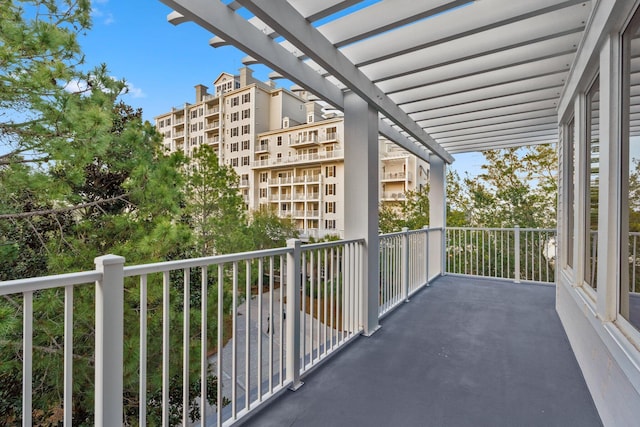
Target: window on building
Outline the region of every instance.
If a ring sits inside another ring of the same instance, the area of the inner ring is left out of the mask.
[[[197,118],[198,114],[198,111],[196,110],[192,110],[191,112],[191,116],[192,120],[193,118]]]
[[[198,127],[197,122],[196,124],[192,124],[190,128],[192,132],[194,132],[198,130]]]
[[[242,128],[242,133],[243,135],[250,134],[250,125],[243,125]]]
[[[336,211],[336,202],[325,202],[325,212],[328,213],[335,213]]]
[[[335,195],[336,193],[336,184],[325,184],[325,195]]]
[[[277,146],[282,146],[282,136],[278,136],[277,139]]]
[[[230,103],[231,107],[238,106],[239,104],[239,98],[240,97],[236,96],[232,98],[231,97]]]
[[[166,126],[170,126],[171,124],[171,119],[169,118],[170,119],[166,119],[165,124],[166,122]]]
[[[232,158],[230,162],[231,166],[234,167],[238,167],[238,158]]]
[[[325,220],[325,229],[335,229],[336,227],[336,221],[334,220]]]
[[[245,183],[247,183],[249,179],[249,175],[247,174],[242,174],[241,177],[241,181]]]
[[[230,133],[231,137],[237,137],[238,135],[238,129],[239,131],[238,127],[233,127],[235,128],[231,128]]]
[[[265,188],[260,188],[259,191],[259,197],[262,198],[266,198],[267,196],[267,189]]]
[[[249,166],[250,164],[250,157],[248,156],[243,156],[242,159],[242,166]]]
[[[203,137],[202,135],[198,137],[198,141],[201,145],[203,142]]]
[[[334,164],[333,166],[329,166],[325,167],[325,176],[328,177],[335,177],[336,175],[336,167]]]
[[[160,120],[158,124],[159,129],[160,128],[164,127],[164,120]]]
[[[250,148],[250,142],[249,140],[245,140],[243,141],[242,142],[242,150],[249,150]]]
[[[203,108],[204,107],[200,107],[198,110],[198,114],[200,117],[203,116],[204,113]]]
[[[242,119],[246,119],[250,118],[250,109],[246,109],[242,111]]]
[[[277,155],[276,156],[278,161],[281,161],[282,157],[282,153],[277,153]]]
[[[233,152],[237,152],[238,150],[238,143],[236,142],[230,144],[230,151]]]
[[[249,93],[247,93],[242,95],[242,104],[250,102],[251,98],[251,94]]]
[[[230,120],[231,122],[235,122],[239,120],[239,114],[238,112],[234,112],[230,114]]]
[[[198,123],[198,126],[199,130],[203,130],[204,126],[204,124],[202,121]]]
[[[259,176],[259,182],[262,183],[266,183],[268,180],[268,173],[266,172],[261,172]]]

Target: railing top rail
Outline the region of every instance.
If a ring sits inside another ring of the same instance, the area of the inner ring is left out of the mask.
[[[0,295],[6,295],[25,292],[56,288],[65,286],[91,284],[102,279],[102,273],[95,270],[89,271],[56,275],[19,279],[0,282]]]
[[[504,228],[498,227],[445,227],[449,230],[458,230],[463,231],[467,230],[472,231],[510,231],[515,230],[515,227]],[[523,228],[519,227],[520,232],[526,231],[549,232],[557,232],[557,229],[553,228]]]
[[[396,232],[380,234],[379,236],[382,240],[382,238],[387,238],[401,235],[406,234],[417,234],[425,232],[439,231],[443,231],[443,227],[427,227],[419,229],[404,231],[400,231]]]
[[[182,269],[223,264],[264,257],[283,255],[290,253],[294,249],[285,247],[284,248],[270,249],[255,251],[204,257],[147,264],[130,266],[124,267],[124,276],[126,277],[163,272]]]
[[[349,244],[354,243],[363,243],[366,241],[363,239],[351,239],[347,240],[340,240],[325,242],[316,243],[310,244],[306,244],[301,247],[302,250],[311,250],[327,248],[340,246]]]

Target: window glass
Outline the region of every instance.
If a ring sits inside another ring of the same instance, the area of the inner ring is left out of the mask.
[[[621,261],[620,314],[640,330],[640,59],[640,11],[636,11],[635,15],[623,36],[623,52],[622,133],[621,198]]]
[[[568,267],[573,267],[574,243],[574,225],[575,203],[574,193],[575,177],[575,122],[572,118],[567,126],[566,133],[566,141],[565,145],[566,151],[566,167],[567,171],[566,175],[567,179],[566,189],[567,193],[567,204],[566,208],[567,226],[566,262]]]
[[[585,248],[585,271],[584,273],[585,281],[595,289],[597,289],[597,252],[598,230],[599,182],[599,81],[597,78],[587,94],[587,114],[586,118],[587,140],[587,144],[585,168],[586,177],[585,214],[585,230],[588,244]]]

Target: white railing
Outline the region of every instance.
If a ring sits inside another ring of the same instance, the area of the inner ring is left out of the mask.
[[[556,244],[556,229],[512,228],[467,228],[449,227],[446,231],[446,273],[461,274],[486,277],[511,279],[517,282],[524,281],[545,282],[550,283],[555,282]]]
[[[74,364],[94,356],[95,383],[85,382],[82,386],[93,386],[95,398],[93,424],[98,425],[120,425],[120,416],[124,417],[124,424],[153,425],[191,424],[191,413],[201,425],[230,425],[261,405],[285,387],[298,388],[301,376],[362,331],[362,240],[341,241],[303,246],[295,239],[286,248],[125,267],[124,258],[112,255],[96,258],[96,270],[73,274],[0,282],[0,295],[17,302],[23,317],[21,351],[16,351],[16,361],[22,360],[22,418],[23,425],[32,425],[32,414],[54,407],[62,407],[64,426],[79,422],[73,419],[74,385]],[[34,300],[48,301],[61,292],[64,296],[63,313],[46,312],[51,322],[58,315],[63,325],[61,343],[55,343],[64,357],[64,370],[60,402],[47,402],[50,408],[33,408],[34,386],[44,373],[33,369],[34,333],[41,340],[42,331],[35,331]],[[95,321],[93,331],[96,346],[85,356],[76,353],[74,347],[74,290],[77,301],[91,299],[93,292],[77,292],[90,286],[95,289]],[[131,369],[132,354],[138,356],[138,369]]]
[[[434,239],[441,238],[442,228],[426,228],[410,231],[406,228],[401,232],[382,234],[379,241],[380,251],[380,293],[379,314],[380,318],[391,311],[402,303],[407,301],[410,296],[428,284],[429,280],[440,272],[438,266],[430,266],[429,245],[434,246]],[[441,247],[441,243],[435,246]]]

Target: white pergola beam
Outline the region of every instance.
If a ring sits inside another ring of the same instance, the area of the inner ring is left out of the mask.
[[[434,120],[441,119],[459,121],[464,120],[467,115],[474,114],[480,114],[480,117],[487,117],[482,114],[487,114],[491,115],[494,109],[510,108],[538,101],[552,101],[557,104],[561,86],[558,86],[533,90],[521,91],[511,94],[467,102],[455,103],[450,105],[440,106],[435,106],[423,111],[418,111],[410,114],[410,117],[420,122],[424,120]]]
[[[483,120],[496,120],[496,124],[501,120],[508,120],[520,114],[532,114],[544,110],[556,111],[557,103],[557,99],[547,99],[543,100],[514,105],[511,105],[473,112],[418,121],[418,124],[428,129],[453,128],[461,128],[467,126],[473,126],[479,123]]]
[[[417,72],[460,62],[507,50],[517,49],[535,43],[539,43],[568,36],[577,38],[576,49],[581,38],[585,20],[588,16],[588,11],[580,5],[528,19],[526,22],[518,22],[491,29],[475,34],[452,40],[380,61],[361,67],[361,70],[375,82],[396,78]],[[402,67],[397,66],[402,63]]]
[[[315,28],[307,21],[287,2],[274,2],[270,0],[239,0],[240,3],[295,45],[354,92],[439,157],[449,164],[454,161],[453,157],[419,126],[383,92],[378,88]]]
[[[159,0],[177,12],[180,16],[173,13],[169,15],[170,22],[176,24],[191,21],[219,36],[229,41],[249,55],[263,62],[275,71],[288,76],[290,80],[305,87],[341,110],[344,106],[343,92],[292,55],[271,38],[237,14],[230,8],[219,1],[199,0]]]
[[[562,2],[555,0],[516,1],[512,0],[481,0],[462,8],[452,11],[432,20],[428,19],[356,44],[345,47],[342,51],[351,62],[359,67],[431,46],[464,37],[477,34],[491,29],[518,22],[566,8],[573,5],[590,3],[583,0],[569,0]]]

